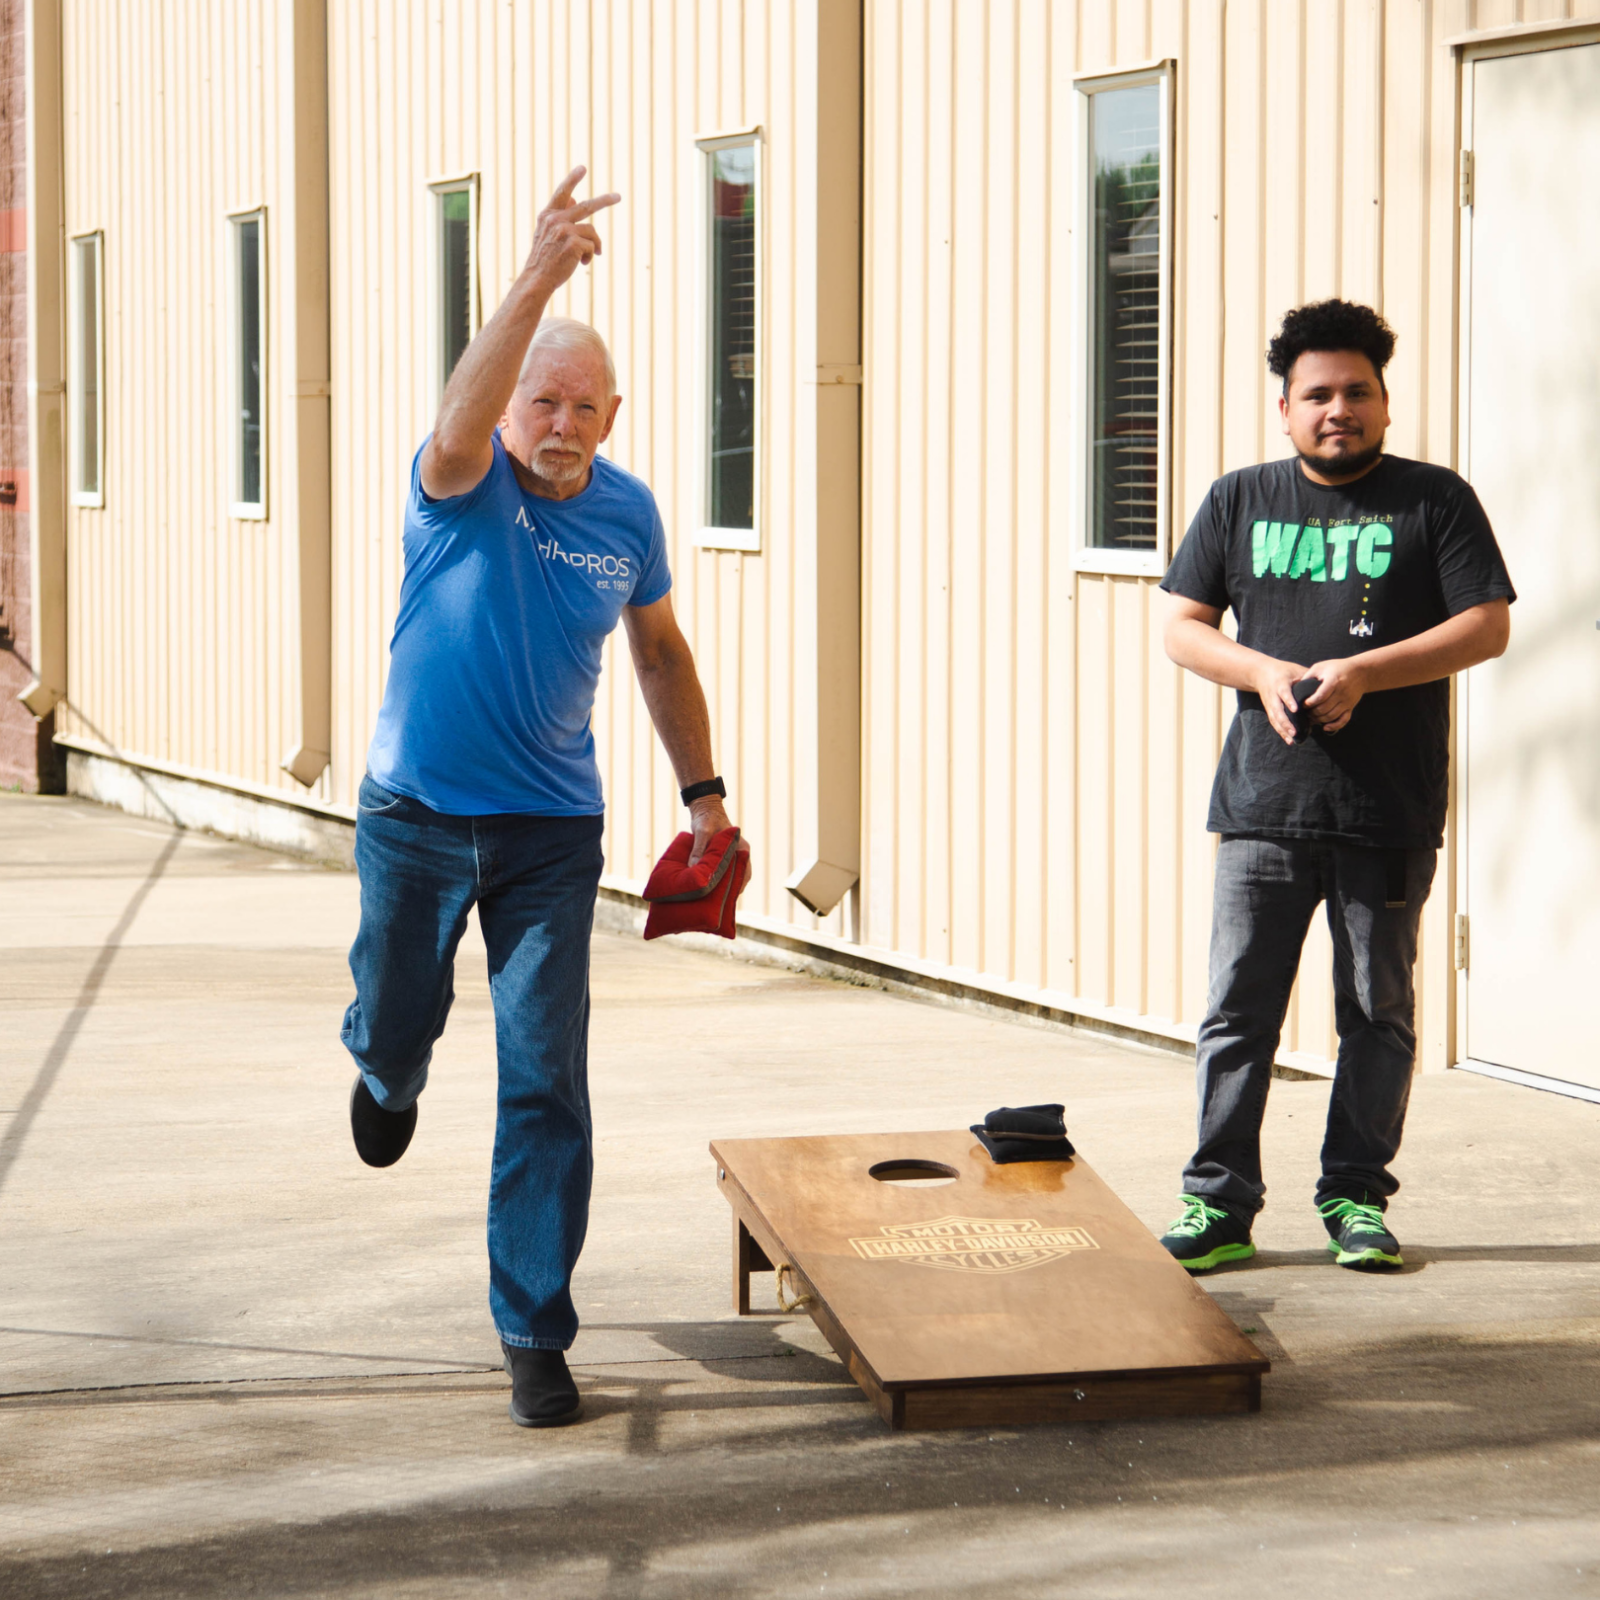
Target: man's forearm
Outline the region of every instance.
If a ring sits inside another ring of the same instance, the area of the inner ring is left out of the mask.
[[[673,766],[680,789],[715,776],[708,707],[691,654],[686,649],[649,666],[636,666],[638,680],[651,720]]]
[[[1393,644],[1362,653],[1358,659],[1366,692],[1401,688],[1443,679],[1503,652],[1509,633],[1508,605],[1502,601],[1473,607],[1424,632]]]
[[[1224,635],[1216,626],[1196,618],[1173,619],[1165,631],[1164,646],[1169,657],[1175,664],[1221,686],[1238,690],[1258,690],[1262,669],[1276,664],[1270,658]]]
[[[1416,636],[1346,658],[1359,666],[1366,692],[1406,687],[1447,677],[1503,652],[1509,629],[1507,602],[1494,602],[1468,610]],[[1175,619],[1166,630],[1165,643],[1168,655],[1176,664],[1226,688],[1257,689],[1263,669],[1277,664],[1269,658],[1227,637],[1217,628],[1196,618]]]
[[[580,166],[567,175],[537,219],[529,259],[505,300],[462,355],[447,384],[434,431],[420,461],[423,491],[436,499],[465,493],[483,478],[492,460],[491,436],[513,396],[530,343],[552,295],[580,265],[589,263],[602,250],[599,236],[588,218],[619,200],[613,193],[577,203],[571,192],[586,170]]]
[[[504,301],[460,358],[446,387],[430,449],[441,462],[467,462],[481,457],[513,394],[524,359],[548,301],[547,291],[525,271]]]
[[[1421,634],[1389,646],[1303,665],[1268,657],[1220,633],[1221,611],[1179,598],[1170,602],[1180,613],[1169,617],[1162,636],[1167,655],[1178,665],[1220,686],[1257,692],[1273,728],[1289,743],[1297,739],[1295,684],[1308,677],[1319,680],[1319,687],[1305,702],[1320,728],[1332,735],[1346,726],[1364,694],[1439,680],[1502,652],[1509,635],[1509,607],[1504,599],[1474,607]]]
[[[670,596],[639,609],[629,608],[624,612],[636,676],[654,726],[674,768],[680,789],[715,777],[708,707],[690,648],[673,618]],[[731,825],[722,799],[714,794],[695,799],[690,806],[695,842],[689,865],[697,863],[715,835]]]

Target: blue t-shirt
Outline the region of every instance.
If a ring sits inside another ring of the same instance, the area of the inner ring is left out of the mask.
[[[497,432],[493,439],[493,464],[483,480],[466,495],[432,502],[420,489],[420,448],[414,463],[403,534],[404,574],[385,693],[367,763],[376,783],[445,814],[595,815],[604,809],[590,721],[605,640],[617,626],[624,605],[650,606],[670,590],[663,524],[648,486],[599,456],[584,491],[565,501],[547,499],[522,490]]]

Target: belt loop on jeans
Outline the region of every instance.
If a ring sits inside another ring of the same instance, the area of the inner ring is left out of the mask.
[[[1385,852],[1385,908],[1390,909],[1404,908],[1407,903],[1407,881],[1408,851],[1401,849],[1390,849]]]

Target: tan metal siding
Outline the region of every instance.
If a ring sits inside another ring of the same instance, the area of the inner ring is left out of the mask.
[[[817,5],[740,0],[600,0],[579,7],[542,0],[392,6],[372,0],[333,6],[329,28],[334,354],[335,800],[352,804],[382,687],[400,580],[400,533],[408,463],[432,421],[428,255],[432,242],[430,179],[480,173],[479,250],[482,313],[490,315],[523,264],[538,208],[572,164],[591,167],[586,192],[618,189],[625,201],[601,219],[605,253],[551,308],[595,322],[613,346],[624,404],[607,453],[651,484],[667,525],[676,610],[697,655],[736,812],[755,841],[757,874],[747,907],[818,926],[780,887],[795,855],[795,529],[816,514],[803,362],[817,359],[804,305],[805,175],[814,165],[814,140],[795,83],[813,61]],[[695,136],[758,123],[763,127],[763,551],[757,556],[695,548],[699,432],[694,415],[701,167]],[[682,819],[672,774],[643,710],[620,634],[609,647],[594,721],[609,805],[608,872],[639,880]]]
[[[1163,0],[1159,3],[867,0],[866,631],[865,942],[1130,1014],[1196,1023],[1205,1001],[1212,842],[1203,830],[1207,797],[1232,698],[1175,671],[1160,651],[1151,580],[1072,572],[1082,521],[1070,477],[1081,353],[1073,295],[1078,144],[1071,74],[1176,60],[1173,538],[1221,471],[1286,453],[1262,351],[1283,309],[1332,293],[1378,303],[1398,327],[1392,449],[1452,461],[1455,63],[1440,41],[1465,29],[1600,12],[1600,7],[1405,0]],[[1419,985],[1425,1062],[1448,1061],[1450,848],[1425,923]],[[1309,939],[1283,1046],[1321,1060],[1335,1051],[1326,927],[1319,917]]]
[[[905,956],[1137,1017],[1195,1022],[1204,1008],[1212,846],[1202,824],[1228,699],[1165,662],[1149,579],[1075,573],[1078,373],[1075,74],[1170,57],[1176,62],[1172,514],[1175,538],[1216,474],[1285,450],[1261,351],[1283,308],[1329,292],[1376,300],[1399,328],[1392,444],[1401,453],[1453,460],[1456,68],[1440,41],[1464,30],[1565,15],[1600,17],[1596,0],[865,0],[861,895],[823,925]],[[400,529],[410,459],[433,417],[430,180],[479,173],[479,281],[486,317],[514,279],[548,190],[578,160],[625,201],[602,221],[607,252],[555,308],[593,319],[614,345],[625,402],[609,452],[654,487],[667,523],[678,611],[702,664],[724,770],[758,855],[749,911],[814,925],[782,889],[809,825],[808,598],[821,496],[817,231],[818,81],[836,67],[818,33],[842,0],[335,0],[328,9],[333,515],[333,763],[313,793],[350,806],[380,700],[400,580]],[[279,0],[66,0],[64,31],[67,231],[106,229],[106,506],[69,513],[70,734],[299,795],[277,764],[297,739],[290,179],[294,7]],[[763,127],[762,553],[697,550],[699,133],[755,123]],[[268,206],[270,522],[231,520],[230,284],[226,212]],[[620,642],[610,649],[594,721],[610,804],[609,871],[637,881],[682,816]],[[1418,969],[1425,1060],[1449,1059],[1449,846]],[[1320,1059],[1333,1050],[1327,935],[1316,925],[1284,1044]]]
[[[67,234],[104,229],[105,506],[69,510],[69,704],[57,722],[62,733],[299,795],[306,793],[277,769],[298,735],[294,700],[297,612],[293,539],[293,400],[280,375],[292,371],[294,227],[284,152],[292,111],[293,7],[248,0],[221,8],[198,0],[147,0],[113,6],[78,0],[64,10]],[[231,519],[231,259],[226,214],[258,204],[267,207],[268,501],[271,521]]]

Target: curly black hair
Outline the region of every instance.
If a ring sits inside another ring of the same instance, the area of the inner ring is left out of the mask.
[[[1382,373],[1393,355],[1397,336],[1382,316],[1370,307],[1336,298],[1331,298],[1297,307],[1284,314],[1279,333],[1271,340],[1267,352],[1268,369],[1283,382],[1286,394],[1289,375],[1300,355],[1308,351],[1354,351],[1368,356],[1383,386]]]

